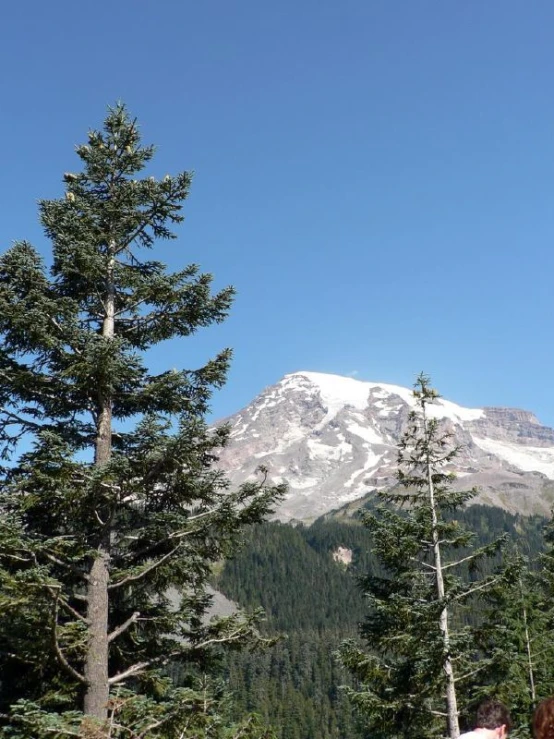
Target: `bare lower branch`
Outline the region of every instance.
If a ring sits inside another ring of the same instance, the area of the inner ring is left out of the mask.
[[[35,558],[31,557],[24,557],[16,555],[4,553],[2,553],[2,557],[16,561],[20,562],[29,563],[33,562]]]
[[[418,564],[423,567],[425,567],[432,571],[432,572],[436,572],[436,567],[433,565],[429,563],[422,561],[416,557],[410,557],[410,561],[416,562]],[[443,569],[444,571],[444,567],[443,565]]]
[[[481,552],[476,552],[456,561],[446,564],[442,566],[443,571],[452,567],[455,567],[465,562],[470,561],[475,558],[480,556]]]
[[[492,579],[478,585],[453,597],[453,600],[460,600],[474,593],[484,589],[492,585],[497,582],[501,578],[497,577]]]
[[[62,560],[56,556],[44,551],[43,553],[46,558],[58,565],[67,569],[82,579],[86,581],[90,579],[88,575],[80,570],[78,568],[71,564]]]
[[[176,715],[176,710],[168,715],[154,722],[149,725],[139,734],[138,734],[136,739],[144,739],[153,730],[158,728],[166,723]]]
[[[183,653],[182,649],[175,650],[165,655],[161,656],[133,665],[127,669],[115,675],[108,680],[109,685],[117,684],[144,671],[155,664],[160,665],[166,664],[174,657]],[[190,650],[193,651],[202,649],[214,644],[228,643],[237,640],[243,633],[242,629],[238,629],[232,633],[221,637],[208,639],[197,644],[191,645]]]
[[[69,603],[61,594],[58,588],[54,588],[53,586],[46,585],[46,586],[53,596],[55,601],[62,605],[63,608],[70,613],[76,618],[88,626],[89,622],[87,618],[69,604]]]
[[[127,669],[115,675],[108,680],[108,685],[113,685],[122,682],[130,677],[140,674],[141,672],[155,664],[165,664],[173,657],[179,654],[181,650],[175,651],[163,656],[155,658],[133,665]]]
[[[238,640],[244,633],[243,629],[238,629],[230,634],[219,637],[215,637],[199,643],[192,646],[192,650],[197,650],[206,648],[208,646],[215,644],[227,643]],[[272,640],[268,638],[266,639],[258,635],[261,642],[266,643],[271,643]]]
[[[239,730],[232,738],[233,739],[240,739],[240,737],[243,737],[248,728],[251,724],[253,719],[249,717],[246,723]]]
[[[107,526],[106,525],[106,522],[102,520],[98,513],[96,509],[95,508],[94,513],[96,518],[99,524],[103,527]]]
[[[458,682],[464,680],[477,674],[483,670],[485,666],[482,666],[475,669],[460,676],[456,677],[455,682]]]
[[[58,640],[58,612],[59,608],[58,599],[56,599],[54,604],[53,625],[52,633],[54,650],[60,663],[72,677],[81,683],[86,685],[87,681],[86,678],[71,665],[63,653]]]
[[[129,618],[118,627],[111,632],[108,636],[108,642],[111,642],[127,630],[132,624],[136,622],[140,615],[140,612],[134,612]]]

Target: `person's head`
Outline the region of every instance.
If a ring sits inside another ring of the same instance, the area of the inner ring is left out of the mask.
[[[510,715],[506,706],[499,701],[490,699],[486,701],[479,706],[476,716],[476,727],[482,729],[494,730],[499,739],[503,739],[508,736],[508,732],[511,730],[512,724]]]
[[[542,701],[537,707],[534,712],[532,721],[533,735],[536,739],[554,739],[554,697],[550,697]]]

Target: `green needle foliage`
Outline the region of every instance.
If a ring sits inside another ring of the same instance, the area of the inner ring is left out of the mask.
[[[491,655],[483,684],[477,693],[480,697],[493,695],[509,705],[514,727],[513,734],[518,737],[530,737],[530,719],[536,704],[554,692],[554,641],[552,637],[552,626],[551,597],[546,586],[545,574],[531,567],[528,559],[516,551],[505,565],[506,578],[493,586],[485,595],[483,621],[477,633],[482,651]]]
[[[478,580],[478,572],[482,562],[497,552],[502,540],[478,548],[474,548],[474,535],[457,521],[454,514],[473,496],[474,492],[454,492],[451,486],[453,475],[447,470],[459,450],[452,444],[451,435],[431,411],[439,396],[430,386],[428,378],[420,375],[414,393],[416,408],[410,414],[407,428],[399,445],[399,486],[391,492],[379,493],[380,504],[365,516],[365,523],[372,535],[372,551],[380,566],[361,581],[369,611],[360,631],[369,651],[358,647],[352,640],[341,648],[342,659],[359,683],[359,688],[348,691],[363,716],[372,739],[409,736],[418,739],[445,736],[445,728],[452,739],[459,736],[458,715],[466,700],[469,682],[479,671],[473,633],[464,616],[472,598],[495,582],[495,575]]]
[[[150,373],[144,354],[169,339],[186,337],[226,318],[235,292],[230,288],[212,292],[212,277],[193,264],[173,274],[148,255],[158,240],[174,239],[192,178],[188,172],[162,178],[138,177],[153,157],[154,147],[142,145],[137,125],[121,104],[109,111],[102,130],[89,132],[87,144],[77,147],[83,171],[64,174],[65,198],[40,202],[40,219],[52,244],[52,263],[49,270],[30,243],[17,243],[0,258],[0,478],[0,708],[6,736],[104,736],[140,739],[229,735],[219,716],[217,690],[210,685],[217,649],[257,642],[256,618],[232,617],[206,623],[205,614],[211,599],[205,587],[213,565],[234,551],[245,526],[263,519],[284,489],[265,485],[264,476],[233,491],[217,465],[218,450],[226,443],[227,428],[208,430],[205,419],[212,391],[224,384],[231,353],[227,349],[201,367]],[[164,668],[167,664],[180,665],[181,685],[172,684]],[[256,723],[252,720],[240,735],[250,736]]]

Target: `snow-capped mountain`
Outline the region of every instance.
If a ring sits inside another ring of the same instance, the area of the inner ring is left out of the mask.
[[[375,490],[395,483],[397,445],[414,402],[412,391],[405,387],[313,372],[295,372],[261,393],[245,409],[225,420],[231,427],[230,443],[220,456],[220,466],[227,471],[233,483],[241,483],[252,476],[259,465],[267,466],[271,481],[288,483],[289,492],[278,513],[280,519],[311,519]],[[428,409],[454,436],[454,442],[462,446],[455,468],[458,489],[480,488],[477,501],[524,513],[549,512],[554,496],[554,458],[554,430],[544,426],[530,412],[508,408],[465,408],[443,398]]]

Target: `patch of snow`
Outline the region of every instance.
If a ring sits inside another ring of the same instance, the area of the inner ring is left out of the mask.
[[[488,438],[483,438],[473,437],[473,440],[477,446],[487,453],[497,456],[523,471],[534,471],[542,473],[551,479],[554,479],[554,447],[536,447],[495,440]]]
[[[379,417],[384,418],[399,412],[405,406],[402,404],[390,405],[379,401],[374,404],[377,408],[381,408],[378,414]]]
[[[356,500],[360,498],[367,493],[369,489],[378,489],[372,482],[371,485],[364,484],[357,487],[350,492],[343,492],[335,498],[335,507]]]
[[[318,387],[322,398],[329,408],[329,413],[335,414],[346,405],[361,409],[367,407],[370,390],[375,389],[382,392],[384,397],[391,394],[396,394],[409,403],[413,402],[412,393],[407,389],[399,386],[362,381],[352,378],[316,372],[301,372],[286,376],[287,378],[302,377],[307,379]]]
[[[295,480],[294,482],[289,480],[291,487],[295,489],[304,489],[313,487],[320,484],[320,480],[313,478],[309,477],[305,477],[301,480]]]
[[[359,478],[365,478],[378,467],[383,455],[377,455],[370,450],[368,452],[366,461],[363,468],[355,470],[348,480],[344,483],[344,487],[352,487],[356,482],[360,482]]]
[[[484,417],[485,414],[483,409],[479,409],[465,408],[445,399],[440,399],[435,403],[427,406],[429,416],[436,418],[447,418],[454,421],[471,421]]]
[[[365,426],[361,426],[356,423],[349,423],[347,427],[350,432],[368,442],[371,444],[383,444],[384,440],[373,428]]]
[[[231,430],[230,435],[229,433],[230,438],[236,438],[243,435],[246,430],[248,429],[248,423],[246,422],[242,422],[237,426],[233,429]]]
[[[314,439],[307,439],[307,445],[312,459],[335,461],[343,459],[344,455],[348,454],[350,456],[352,447],[348,442],[343,441],[336,446],[331,446]]]
[[[269,408],[276,407],[279,403],[279,393],[274,390],[272,392],[265,395],[262,400],[258,403],[256,408],[254,412],[251,417],[251,420],[254,421],[258,418],[261,412]]]

